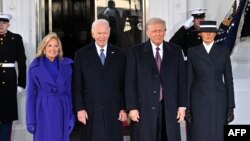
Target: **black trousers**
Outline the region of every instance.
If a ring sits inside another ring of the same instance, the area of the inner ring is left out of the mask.
[[[164,102],[162,99],[159,103],[159,109],[157,119],[157,141],[167,141],[166,125],[165,119],[165,115]]]
[[[0,123],[0,141],[11,141],[11,137],[12,127],[12,121],[10,122],[4,122]]]

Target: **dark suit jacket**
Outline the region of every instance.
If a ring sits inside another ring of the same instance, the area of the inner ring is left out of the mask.
[[[125,92],[126,108],[128,111],[134,109],[138,109],[140,116],[140,122],[136,123],[132,122],[131,125],[132,128],[131,141],[152,141],[156,140],[157,112],[158,114],[160,83],[162,81],[163,91],[163,97],[165,105],[165,117],[167,131],[168,141],[180,141],[180,128],[178,123],[176,119],[178,107],[186,107],[187,102],[186,95],[186,87],[184,62],[182,53],[179,47],[167,42],[163,42],[163,57],[161,67],[161,73],[159,73],[154,57],[152,49],[151,42],[147,41],[148,42],[143,43],[131,48],[128,52],[126,64],[125,81]]]
[[[190,99],[190,102],[189,106],[191,109],[193,117],[193,121],[191,124],[192,137],[192,141],[223,141],[223,128],[226,123],[227,108],[231,108],[235,107],[234,97],[233,82],[232,71],[229,51],[228,48],[224,47],[214,44],[211,49],[209,55],[206,51],[202,43],[201,45],[194,47],[189,49],[188,62],[188,95]]]
[[[88,118],[87,123],[83,128],[82,140],[87,141],[122,141],[122,123],[118,119],[120,110],[124,109],[123,102],[124,98],[123,94],[123,79],[124,71],[125,55],[120,49],[113,47],[115,46],[108,45],[106,58],[104,67],[102,64],[99,57],[94,43],[83,48],[76,52],[75,56],[74,89],[74,93],[75,107],[76,111],[82,110],[86,110],[88,114]]]
[[[26,59],[24,47],[22,39],[22,37],[18,34],[13,33],[9,31],[7,31],[6,35],[2,41],[0,41],[0,63],[17,63],[17,73],[15,67],[8,68],[4,68],[0,67],[0,121],[4,122],[5,121],[11,121],[16,120],[18,119],[17,104],[17,99],[16,95],[17,89],[17,85],[22,87],[25,88],[26,84]]]

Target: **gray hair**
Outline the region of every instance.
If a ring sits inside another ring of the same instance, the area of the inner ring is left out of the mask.
[[[101,25],[107,25],[110,32],[110,26],[108,21],[104,19],[98,19],[96,20],[92,23],[92,27],[91,31],[93,32],[96,27],[96,26]]]
[[[166,24],[165,20],[164,20],[160,18],[152,18],[148,20],[146,24],[146,30],[148,30],[148,26],[154,24],[158,24],[159,23],[163,25],[166,31]]]

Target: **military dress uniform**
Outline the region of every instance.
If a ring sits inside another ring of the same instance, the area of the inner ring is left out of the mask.
[[[170,40],[170,42],[177,44],[181,47],[185,56],[187,56],[188,52],[188,48],[190,48],[198,45],[202,43],[202,39],[201,38],[198,34],[198,32],[194,32],[194,30],[196,30],[194,26],[192,26],[188,29],[185,29],[185,28],[183,25],[175,34]]]
[[[182,49],[185,56],[187,56],[188,52],[188,49],[192,47],[196,46],[202,43],[202,40],[198,33],[199,32],[195,32],[195,29],[196,31],[199,25],[192,25],[191,27],[191,23],[196,19],[200,19],[200,21],[204,20],[205,16],[205,11],[208,9],[200,8],[195,8],[197,9],[192,9],[188,11],[191,12],[191,16],[185,23],[174,35],[170,40],[170,42],[174,43],[180,46],[181,46]]]
[[[22,37],[19,35],[11,32],[7,30],[6,34],[0,35],[0,141],[6,141],[6,137],[9,141],[11,136],[12,121],[17,120],[18,120],[17,101],[17,86],[24,88],[25,88],[26,84],[26,59]],[[15,68],[17,65],[17,69],[18,71],[17,73]],[[1,20],[1,16],[0,14],[0,18]]]

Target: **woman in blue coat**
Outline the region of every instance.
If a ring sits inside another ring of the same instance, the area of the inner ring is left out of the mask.
[[[73,61],[67,58],[63,58],[62,55],[63,55],[61,42],[55,33],[50,33],[43,39],[38,48],[37,56],[29,66],[28,75],[27,97],[26,102],[26,118],[27,130],[34,135],[34,141],[70,141],[70,132],[72,131],[75,121],[72,109],[71,87],[72,75],[72,65]]]

